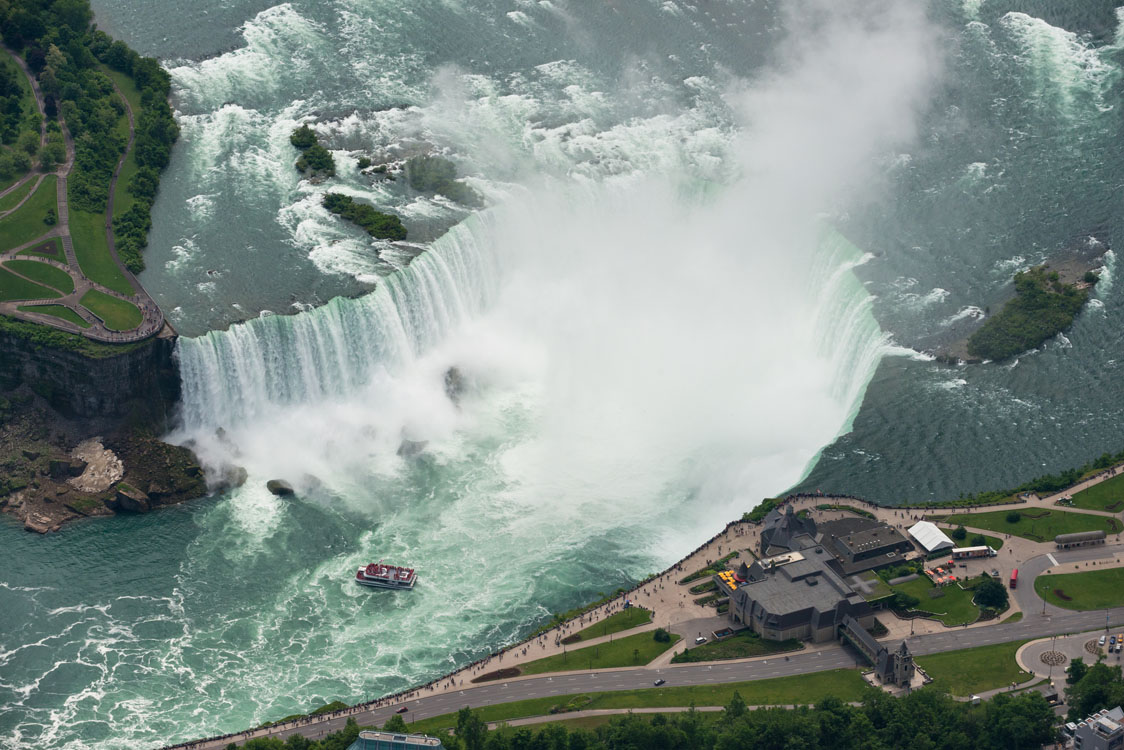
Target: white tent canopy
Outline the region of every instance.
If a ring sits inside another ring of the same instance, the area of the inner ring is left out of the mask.
[[[909,534],[930,553],[946,549],[951,549],[955,546],[952,540],[939,528],[934,524],[928,521],[920,521],[908,529]]]

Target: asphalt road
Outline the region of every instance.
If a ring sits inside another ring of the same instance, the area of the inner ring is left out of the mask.
[[[478,686],[394,704],[353,714],[360,725],[382,725],[404,704],[409,710],[403,717],[410,722],[454,712],[466,706],[474,708],[528,699],[596,692],[650,688],[655,679],[666,679],[666,686],[705,685],[789,676],[858,666],[862,660],[853,650],[840,648],[746,662],[671,665],[658,668],[637,668],[536,677]],[[1052,635],[1093,630],[1106,625],[1106,613],[1113,628],[1124,623],[1124,607],[1086,612],[1074,612],[1047,605],[1046,616],[1042,615],[1042,600],[1033,592],[1032,579],[1054,563],[1044,554],[1020,565],[1020,586],[1014,594],[1024,613],[1022,621],[983,627],[953,629],[944,632],[906,638],[914,654],[921,655]],[[339,717],[315,723],[278,731],[272,735],[283,738],[296,732],[314,738],[342,729],[348,717]],[[1089,560],[1124,551],[1124,544],[1052,554],[1058,563],[1072,563]],[[198,745],[199,748],[224,747],[232,738]],[[891,649],[901,641],[886,642]]]

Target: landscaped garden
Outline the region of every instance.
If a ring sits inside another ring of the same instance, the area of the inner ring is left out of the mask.
[[[12,260],[5,263],[4,267],[38,283],[52,288],[64,294],[71,294],[74,290],[74,283],[72,277],[67,272],[46,263],[30,260]]]
[[[30,305],[26,306],[20,306],[18,309],[25,312],[33,312],[48,315],[59,318],[75,325],[81,328],[89,328],[91,324],[82,318],[70,308],[60,305]]]
[[[922,574],[916,579],[889,587],[897,594],[901,593],[918,601],[910,610],[932,613],[946,626],[962,625],[973,622],[979,618],[980,610],[972,601],[975,592],[970,589],[966,590],[954,584],[938,587]]]
[[[13,301],[56,298],[62,296],[60,292],[25,279],[18,276],[0,266],[0,301]]]
[[[648,610],[640,607],[630,607],[622,611],[614,614],[601,621],[563,639],[563,643],[575,643],[585,640],[590,640],[650,623],[653,614]]]
[[[1124,567],[1071,573],[1039,575],[1034,582],[1036,592],[1045,600],[1056,606],[1073,610],[1090,610],[1110,608],[1124,605]]]
[[[1072,496],[1072,506],[1080,508],[1118,513],[1124,509],[1124,473],[1092,486]]]
[[[665,641],[655,640],[655,632],[645,632],[616,639],[611,642],[568,651],[524,664],[517,667],[522,675],[575,670],[598,669],[644,665],[653,660],[679,640],[678,636],[672,635]]]
[[[1059,534],[1099,530],[1113,535],[1121,530],[1120,520],[1111,517],[1067,512],[1059,510],[1032,507],[1026,509],[945,516],[932,516],[929,520],[941,520],[953,524],[1011,534],[1039,542],[1051,541]]]
[[[42,182],[37,190],[20,208],[4,217],[0,222],[0,251],[10,250],[33,240],[49,231],[52,226],[46,222],[49,210],[53,215],[56,208],[56,177],[50,174]]]
[[[672,663],[683,663],[746,658],[799,650],[804,647],[801,641],[794,639],[783,641],[773,641],[764,639],[747,629],[728,638],[713,641],[691,648],[672,657]]]
[[[945,690],[955,695],[968,696],[987,690],[1009,686],[1012,682],[1021,683],[1031,679],[1034,675],[1019,668],[1015,658],[1017,651],[1027,640],[1012,642],[946,652],[916,658],[917,664],[933,678],[932,687]]]

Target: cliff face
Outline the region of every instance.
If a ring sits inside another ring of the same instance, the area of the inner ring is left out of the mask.
[[[62,415],[96,423],[115,424],[126,418],[137,419],[158,430],[166,427],[180,395],[180,378],[173,357],[175,337],[157,337],[115,356],[93,357],[77,352],[43,345],[0,330],[0,391],[11,391],[24,383]]]

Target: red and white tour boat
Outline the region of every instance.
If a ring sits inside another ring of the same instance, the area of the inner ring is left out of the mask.
[[[417,577],[414,569],[385,564],[381,561],[377,563],[372,563],[363,568],[358,568],[355,580],[360,585],[379,588],[398,589],[412,589],[416,583]]]

